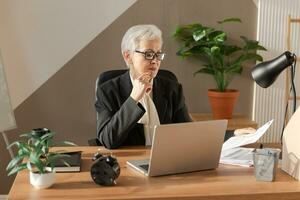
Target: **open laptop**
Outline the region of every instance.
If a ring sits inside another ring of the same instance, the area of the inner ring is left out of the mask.
[[[227,120],[214,120],[210,121],[206,121],[183,123],[163,125],[156,126],[154,131],[153,142],[151,150],[150,159],[144,160],[131,160],[127,161],[127,164],[147,176],[156,176],[188,172],[211,169],[214,169],[218,167],[223,141],[227,126]]]

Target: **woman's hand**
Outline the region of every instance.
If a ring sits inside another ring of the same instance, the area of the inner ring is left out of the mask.
[[[152,88],[152,84],[151,82],[153,78],[151,73],[149,72],[145,73],[144,73],[137,78],[138,79],[133,80],[133,88],[130,95],[137,103],[140,99],[142,99],[145,94],[145,93],[150,92]]]

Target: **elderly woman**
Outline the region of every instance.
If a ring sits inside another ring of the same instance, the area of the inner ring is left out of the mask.
[[[129,71],[121,75],[102,84],[97,91],[97,100],[95,104],[98,117],[97,126],[97,137],[101,144],[110,149],[131,145],[152,145],[154,125],[184,122],[190,121],[183,94],[182,87],[177,81],[159,76],[156,77],[161,63],[165,56],[162,50],[162,35],[160,30],[154,25],[138,25],[130,28],[125,34],[122,41],[121,48],[123,57],[129,69]]]

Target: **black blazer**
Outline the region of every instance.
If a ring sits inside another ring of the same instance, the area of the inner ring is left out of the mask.
[[[97,137],[102,145],[110,149],[117,148],[121,146],[136,145],[145,145],[145,141],[143,124],[138,124],[139,119],[144,115],[145,110],[141,104],[134,101],[130,96],[132,89],[132,85],[129,74],[129,70],[127,72],[102,84],[98,87],[96,92],[97,98],[95,105],[97,113]],[[177,123],[182,122],[187,122],[191,121],[185,103],[181,84],[175,81],[163,77],[157,76],[153,81],[153,101],[156,107],[161,124]]]

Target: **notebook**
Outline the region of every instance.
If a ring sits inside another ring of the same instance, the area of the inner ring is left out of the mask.
[[[54,170],[57,172],[80,172],[81,166],[81,151],[77,151],[75,152],[70,152],[62,153],[71,156],[69,157],[65,157],[62,159],[70,165],[71,166],[66,166],[60,159],[56,160]]]

